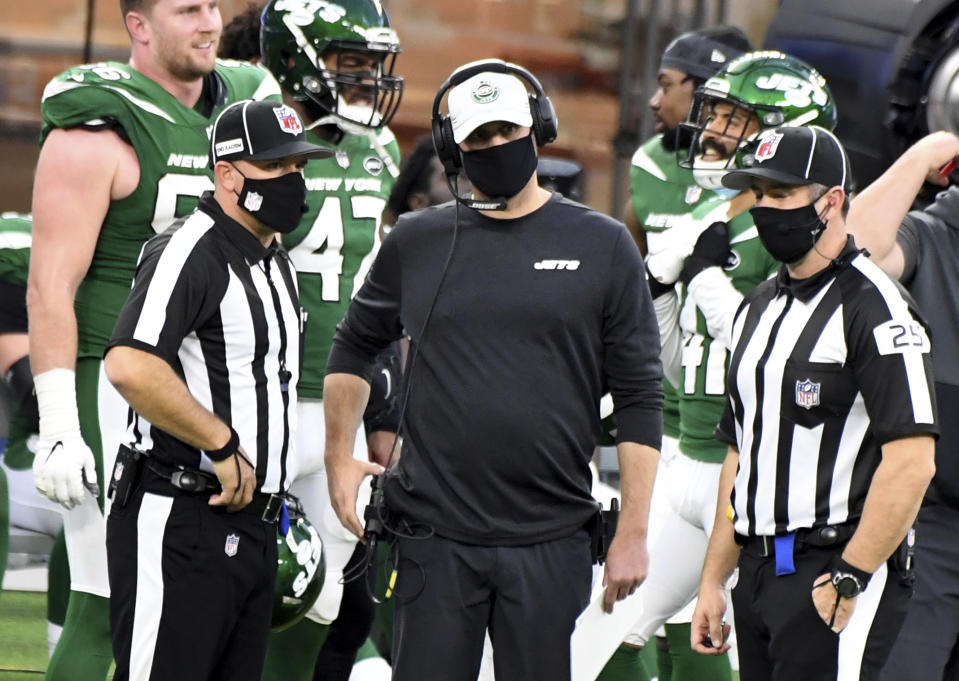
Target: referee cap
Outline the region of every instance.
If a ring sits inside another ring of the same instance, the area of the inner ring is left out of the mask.
[[[310,159],[327,158],[334,155],[335,151],[306,142],[306,132],[301,120],[295,111],[287,105],[271,101],[244,100],[230,105],[215,120],[211,137],[211,167],[222,160],[268,161],[293,157]]]
[[[790,186],[806,185],[816,183],[829,187],[840,186],[848,193],[851,188],[851,174],[848,158],[841,144],[832,132],[818,126],[782,126],[762,134],[757,141],[754,165],[748,168],[732,171],[722,176],[722,184],[726,187],[742,191],[750,188],[754,178],[763,178],[779,184]]]

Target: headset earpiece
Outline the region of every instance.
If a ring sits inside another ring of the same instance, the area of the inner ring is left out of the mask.
[[[434,145],[437,155],[447,175],[457,175],[462,165],[462,161],[459,148],[456,144],[453,137],[452,125],[447,116],[434,116],[432,122],[432,133]]]
[[[541,147],[556,140],[558,133],[555,111],[550,100],[545,94],[530,93],[529,98],[531,115],[533,122],[533,131],[537,145]]]

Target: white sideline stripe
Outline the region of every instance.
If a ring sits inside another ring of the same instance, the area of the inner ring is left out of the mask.
[[[129,681],[149,681],[152,668],[162,611],[164,588],[162,569],[162,548],[166,525],[174,498],[145,493],[143,497],[137,520],[137,574],[136,595],[130,657]]]
[[[862,592],[856,600],[856,606],[849,623],[839,636],[838,663],[837,681],[860,681],[861,667],[868,639],[888,578],[888,567],[884,562],[875,572],[866,590]]]

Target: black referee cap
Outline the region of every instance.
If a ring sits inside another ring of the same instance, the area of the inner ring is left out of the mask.
[[[660,68],[672,68],[693,77],[705,80],[715,75],[728,61],[754,49],[752,43],[742,30],[734,26],[720,25],[696,30],[679,35],[666,48],[661,59]]]
[[[763,178],[783,185],[794,186],[816,183],[829,187],[840,186],[848,193],[851,187],[851,173],[848,159],[842,146],[833,133],[819,126],[782,126],[762,134],[758,139],[755,155],[755,164],[749,168],[731,171],[722,177],[722,184],[730,189],[745,190],[750,188],[754,178]]]
[[[211,136],[211,167],[222,160],[268,161],[294,157],[311,159],[332,157],[335,151],[307,142],[303,124],[296,112],[290,106],[272,101],[243,100],[230,105],[216,118]]]

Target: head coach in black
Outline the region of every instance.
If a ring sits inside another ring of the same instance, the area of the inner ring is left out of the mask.
[[[621,223],[537,186],[536,147],[556,139],[556,116],[538,81],[523,68],[494,59],[462,66],[442,85],[434,102],[434,141],[448,174],[463,168],[475,191],[473,196],[402,216],[384,243],[367,280],[354,299],[334,339],[324,388],[327,425],[326,461],[333,504],[341,521],[359,535],[363,532],[353,508],[363,476],[378,469],[348,455],[366,401],[370,367],[377,351],[406,331],[412,340],[402,457],[385,477],[384,492],[388,511],[424,539],[399,539],[393,664],[394,681],[476,679],[487,628],[493,644],[498,679],[569,679],[569,641],[576,617],[590,597],[591,563],[587,524],[596,514],[587,465],[600,434],[599,401],[605,390],[613,394],[617,417],[623,503],[618,532],[606,560],[607,608],[633,591],[644,578],[648,564],[645,543],[648,503],[660,446],[662,397],[658,333],[637,249]],[[448,91],[448,116],[440,113],[441,100]]]
[[[754,192],[758,201],[751,211],[764,247],[785,266],[746,297],[735,318],[728,374],[728,404],[716,436],[731,445],[721,475],[715,528],[708,547],[692,629],[692,644],[702,654],[726,650],[724,585],[738,564],[738,578],[732,591],[742,681],[805,681],[876,678],[902,623],[910,592],[908,551],[903,541],[934,471],[934,436],[938,433],[928,334],[908,295],[868,259],[846,232],[844,213],[850,175],[848,161],[839,141],[824,128],[781,127],[760,138],[754,167],[725,175],[725,186]]]
[[[300,359],[301,317],[294,270],[275,236],[298,225],[307,193],[302,171],[307,159],[330,156],[330,152],[306,142],[302,124],[293,109],[273,102],[242,101],[224,110],[213,125],[211,144],[216,189],[201,196],[199,208],[144,245],[131,292],[121,312],[105,358],[106,375],[132,407],[127,442],[120,450],[110,483],[112,503],[107,530],[108,567],[111,589],[111,625],[117,680],[260,679],[271,615],[277,562],[276,527],[287,485],[286,462],[291,442]]]

